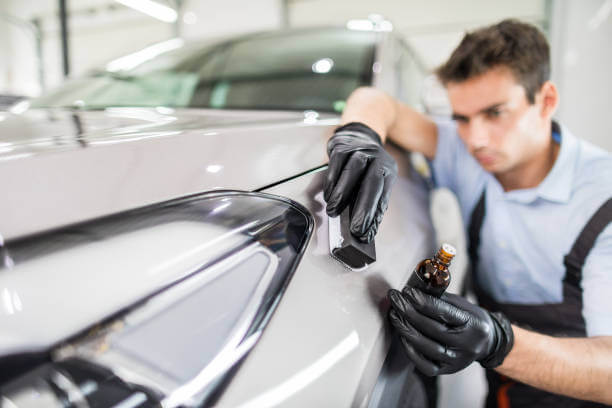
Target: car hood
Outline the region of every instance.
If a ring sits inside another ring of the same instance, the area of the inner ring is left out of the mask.
[[[325,143],[338,119],[332,115],[319,115],[314,112],[265,111],[227,111],[195,109],[142,108],[110,108],[100,111],[80,111],[60,109],[31,109],[24,112],[0,113],[0,169],[3,198],[0,202],[0,239],[8,240],[198,192],[221,189],[256,190],[325,164]]]

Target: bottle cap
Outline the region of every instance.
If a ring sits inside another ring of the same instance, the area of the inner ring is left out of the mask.
[[[452,258],[453,257],[456,255],[456,251],[455,247],[447,243],[443,243],[441,249],[445,254],[447,256]]]
[[[436,255],[436,259],[441,262],[447,265],[448,266],[456,254],[456,249],[452,245],[445,243],[444,243],[438,251]]]

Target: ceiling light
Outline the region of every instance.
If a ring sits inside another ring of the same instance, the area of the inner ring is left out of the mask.
[[[392,23],[378,15],[370,15],[369,19],[351,20],[347,21],[346,27],[351,30],[366,31],[392,31],[393,27]]]
[[[351,20],[347,22],[347,28],[351,30],[366,31],[370,31],[374,29],[374,24],[372,21],[366,20]]]
[[[114,0],[117,2],[155,18],[165,22],[172,23],[177,20],[177,13],[174,9],[151,0]]]
[[[312,71],[316,73],[322,73],[320,74],[328,73],[332,68],[334,64],[333,60],[329,58],[324,58],[315,62],[312,66]]]

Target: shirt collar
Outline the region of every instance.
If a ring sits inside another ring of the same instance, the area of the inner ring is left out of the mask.
[[[550,201],[562,203],[568,203],[571,193],[578,152],[578,142],[568,129],[560,126],[555,122],[553,122],[553,130],[558,129],[561,139],[560,151],[551,170],[545,178],[536,189],[539,196]]]
[[[487,187],[497,191],[505,199],[522,203],[529,203],[534,201],[538,198],[542,198],[549,201],[561,203],[568,203],[571,193],[576,163],[576,158],[578,154],[578,142],[568,129],[553,122],[553,132],[557,132],[560,136],[560,150],[551,170],[540,184],[536,187],[528,189],[522,189],[505,192],[493,175],[489,178]]]

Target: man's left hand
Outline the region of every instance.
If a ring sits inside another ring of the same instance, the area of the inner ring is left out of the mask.
[[[479,361],[484,368],[492,368],[500,365],[513,346],[513,334],[511,324],[502,313],[491,313],[469,302],[462,297],[452,294],[445,294],[440,298],[433,297],[417,289],[408,287],[402,292],[391,289],[388,294],[392,307],[390,311],[390,320],[399,333],[403,345],[408,356],[419,370],[426,375],[432,376],[457,372],[475,361]]]

